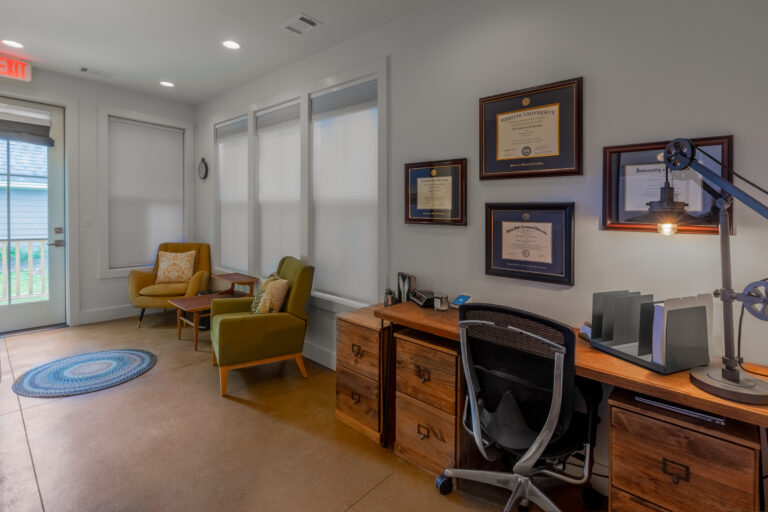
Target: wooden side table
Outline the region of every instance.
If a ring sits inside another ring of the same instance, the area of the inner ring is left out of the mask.
[[[224,274],[211,275],[212,277],[226,281],[230,283],[230,288],[223,293],[234,293],[235,285],[248,285],[250,289],[248,296],[254,296],[254,286],[260,279],[256,277],[240,273],[228,273]]]
[[[208,294],[190,297],[169,300],[169,302],[177,308],[177,339],[181,339],[181,333],[182,325],[186,323],[194,328],[194,348],[196,352],[198,348],[199,330],[199,322],[201,317],[210,316],[210,309],[212,300],[217,299],[222,299],[246,296],[244,292],[234,292],[224,291],[224,292]],[[192,313],[193,320],[184,317],[182,313]]]

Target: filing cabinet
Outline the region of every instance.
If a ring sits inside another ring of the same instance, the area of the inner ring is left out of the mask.
[[[336,354],[336,404],[335,415],[338,420],[348,425],[376,442],[380,441],[382,429],[381,421],[382,395],[380,386],[383,361],[382,360],[383,348],[389,334],[389,326],[382,327],[381,321],[373,316],[373,310],[380,306],[375,306],[337,315],[336,320],[337,339]]]
[[[632,393],[622,390],[615,390],[609,401],[611,408],[611,485],[610,508],[616,512],[631,512],[640,511],[671,512],[695,510],[720,511],[749,511],[758,509],[758,461],[760,446],[756,427],[730,419],[722,426],[636,401]]]

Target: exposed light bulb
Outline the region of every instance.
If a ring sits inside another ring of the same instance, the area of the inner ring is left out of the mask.
[[[222,41],[222,45],[229,49],[231,49],[236,50],[241,48],[240,44],[234,41],[230,40]]]
[[[160,85],[170,88],[175,87],[175,84],[172,82],[166,81],[162,81],[161,80]]]
[[[670,236],[676,233],[678,228],[677,224],[667,223],[659,223],[657,226],[657,231],[661,234],[665,236]]]
[[[21,43],[11,40],[2,40],[2,43],[7,46],[14,48],[18,48],[19,49],[24,47]]]

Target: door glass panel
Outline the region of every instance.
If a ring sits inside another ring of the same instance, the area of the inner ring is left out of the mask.
[[[48,147],[17,141],[11,141],[6,145],[9,156],[5,159],[9,163],[10,173],[6,176],[10,192],[10,206],[7,210],[10,214],[7,224],[10,234],[8,254],[10,302],[15,303],[48,300],[48,167]]]
[[[8,166],[8,157],[9,141],[5,139],[0,138],[0,305],[8,304],[10,296],[9,289],[10,284],[8,258],[9,254],[8,231],[8,174],[7,170]]]

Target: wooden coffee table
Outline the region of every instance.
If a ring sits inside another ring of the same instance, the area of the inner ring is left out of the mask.
[[[181,330],[184,323],[188,324],[194,328],[194,348],[196,352],[198,348],[199,330],[199,324],[200,318],[210,316],[211,301],[215,299],[223,299],[246,296],[244,292],[229,292],[228,290],[223,292],[169,300],[169,302],[177,308],[177,337],[181,340]],[[193,320],[184,317],[182,313],[192,313]]]

